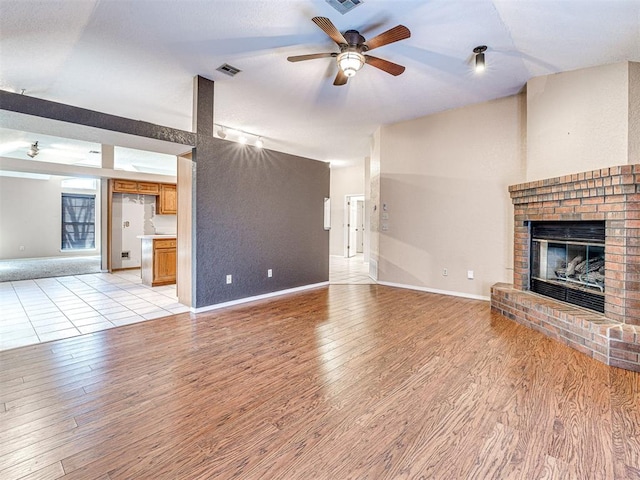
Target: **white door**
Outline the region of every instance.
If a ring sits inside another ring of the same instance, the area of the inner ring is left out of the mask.
[[[344,224],[344,251],[345,257],[352,257],[359,253],[363,252],[364,238],[364,197],[361,193],[357,195],[345,195]]]
[[[347,256],[351,257],[355,256],[357,252],[358,238],[358,222],[357,218],[358,216],[358,203],[353,196],[349,198],[348,204],[349,212],[347,229],[348,227],[348,237]]]

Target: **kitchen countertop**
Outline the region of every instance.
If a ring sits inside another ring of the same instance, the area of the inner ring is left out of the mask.
[[[137,238],[141,239],[145,239],[164,238],[176,238],[176,234],[155,234],[153,235],[141,235],[137,236]]]

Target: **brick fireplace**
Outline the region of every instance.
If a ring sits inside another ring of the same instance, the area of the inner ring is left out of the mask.
[[[640,372],[640,164],[614,167],[510,186],[509,190],[514,206],[514,284],[496,284],[491,288],[491,309],[519,323],[539,331],[606,364]],[[605,221],[604,313],[595,312],[549,298],[529,291],[531,253],[530,222],[551,222],[556,221]]]

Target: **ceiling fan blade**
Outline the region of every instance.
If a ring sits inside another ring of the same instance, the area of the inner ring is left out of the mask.
[[[336,57],[338,53],[318,53],[316,54],[310,54],[293,56],[287,57],[287,60],[291,62],[296,62],[315,59],[321,58]]]
[[[370,50],[395,42],[405,39],[409,38],[411,35],[410,30],[406,27],[402,25],[397,26],[392,28],[365,42],[364,44],[367,49]]]
[[[366,63],[384,71],[392,75],[397,76],[401,74],[405,71],[405,67],[395,63],[376,57],[365,55],[365,59]]]
[[[324,31],[333,41],[339,45],[345,44],[344,45],[348,44],[344,37],[337,29],[334,25],[329,19],[325,17],[321,17],[317,16],[312,18],[312,21]]]
[[[333,85],[338,86],[344,85],[348,82],[348,77],[345,75],[341,69],[338,69],[338,72],[333,83]]]

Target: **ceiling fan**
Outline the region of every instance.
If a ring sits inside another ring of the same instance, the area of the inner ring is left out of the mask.
[[[332,57],[336,59],[339,67],[338,72],[333,84],[338,86],[346,84],[349,78],[355,75],[366,63],[395,76],[400,75],[405,71],[405,67],[380,58],[364,54],[369,51],[391,43],[409,38],[411,34],[407,27],[399,25],[388,30],[367,41],[357,30],[347,30],[344,34],[340,33],[331,21],[325,17],[315,17],[311,20],[326,33],[340,48],[340,52],[322,53],[293,56],[286,58],[291,62],[297,62],[307,60]]]

